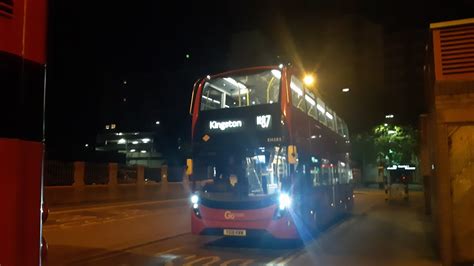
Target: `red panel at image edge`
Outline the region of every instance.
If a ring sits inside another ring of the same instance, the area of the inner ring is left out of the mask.
[[[24,16],[24,0],[13,1],[13,15],[10,17],[4,16],[0,16],[0,52],[5,52],[16,55],[35,62],[43,64],[46,60],[46,27],[47,9],[46,0],[26,0],[26,19]],[[23,30],[25,30],[24,39],[23,41]],[[23,27],[23,22],[26,22],[25,27]],[[24,42],[25,47],[22,46]]]
[[[13,139],[0,139],[0,209],[1,213],[0,226],[0,263],[2,266],[17,265],[39,265],[40,205],[42,149],[42,144],[37,142],[24,141]]]

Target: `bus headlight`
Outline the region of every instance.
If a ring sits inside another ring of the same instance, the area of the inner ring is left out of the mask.
[[[279,197],[279,209],[282,210],[288,209],[291,205],[292,201],[290,196],[288,194],[284,193],[281,193]]]
[[[201,216],[199,208],[199,196],[195,194],[193,194],[190,199],[192,204],[192,209],[195,215],[199,218],[201,218]]]
[[[191,204],[192,202],[193,206],[196,206],[198,204],[199,200],[199,199],[198,195],[192,195],[191,198]]]

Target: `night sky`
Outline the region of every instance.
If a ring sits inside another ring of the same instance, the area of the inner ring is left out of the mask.
[[[384,32],[428,30],[429,22],[470,17],[474,10],[472,1],[306,1],[221,1],[217,2],[195,1],[175,1],[171,2],[157,1],[65,1],[51,0],[49,20],[47,114],[47,146],[52,147],[79,147],[87,143],[94,143],[96,134],[105,126],[102,114],[112,100],[127,97],[140,120],[144,128],[155,119],[161,121],[167,135],[171,138],[188,137],[190,119],[187,111],[193,82],[201,76],[231,69],[238,64],[230,64],[229,58],[239,58],[238,44],[232,43],[234,35],[244,32],[258,32],[265,38],[271,63],[277,63],[276,56],[299,61],[305,69],[324,73],[323,59],[327,62],[331,61],[318,48],[318,30],[330,20],[354,14],[382,27]],[[416,93],[411,96],[385,91],[375,92],[373,87],[362,87],[352,91],[350,98],[338,101],[339,97],[332,97],[335,111],[348,121],[350,131],[357,132],[369,129],[387,112],[377,98],[381,95],[398,95],[395,102],[414,107],[422,101],[422,94]],[[398,122],[416,125],[417,117],[422,108],[408,108],[404,115],[400,117]],[[242,66],[261,65],[263,60],[255,58],[244,61]],[[154,105],[153,116],[142,106]],[[320,77],[322,84],[327,81],[328,74]],[[123,87],[123,80],[127,80],[127,86]]]

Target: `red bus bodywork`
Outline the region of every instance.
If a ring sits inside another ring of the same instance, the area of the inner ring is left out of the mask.
[[[233,210],[209,208],[201,205],[199,209],[200,211],[201,218],[197,217],[193,212],[192,217],[192,234],[201,234],[222,235],[221,231],[224,229],[243,229],[247,230],[247,236],[257,236],[270,235],[275,238],[282,239],[298,239],[299,237],[298,232],[292,219],[288,214],[278,219],[274,219],[274,215],[278,208],[277,204],[265,208],[250,210]]]
[[[23,265],[41,265],[40,253],[41,239],[42,170],[43,144],[43,111],[44,81],[46,54],[46,0],[0,0],[0,87],[1,91],[0,104],[0,208],[1,215],[0,224],[0,265],[4,266]]]
[[[219,207],[213,207],[200,203],[198,208],[193,208],[191,221],[193,234],[210,235],[223,235],[223,229],[239,229],[246,230],[247,237],[267,235],[279,239],[302,239],[301,231],[318,231],[316,224],[312,228],[302,227],[304,218],[293,209],[285,210],[281,216],[275,217],[279,207],[278,201],[274,199],[272,203],[260,208],[246,208],[245,203],[236,207],[223,206]],[[291,101],[290,80],[290,75],[295,75],[292,68],[275,66],[263,66],[236,70],[210,76],[197,81],[194,86],[190,110],[192,117],[192,135],[193,143],[202,137],[196,135],[200,118],[200,104],[203,88],[206,81],[234,74],[277,69],[281,70],[279,111],[281,115],[282,124],[286,125],[288,137],[287,145],[294,143],[293,120],[293,113],[296,113]],[[333,185],[325,188],[319,187],[307,195],[305,199],[313,204],[308,210],[318,207],[321,215],[325,224],[352,207],[353,200],[352,189],[349,185],[337,186]],[[295,183],[294,170],[290,170],[290,179]]]

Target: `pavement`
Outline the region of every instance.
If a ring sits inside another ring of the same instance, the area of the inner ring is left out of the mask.
[[[384,194],[379,190],[364,189],[355,193],[355,207],[352,215],[341,220],[303,245],[296,243],[266,239],[253,240],[206,236],[190,235],[190,215],[188,199],[159,202],[136,202],[115,206],[111,205],[71,210],[62,210],[52,213],[45,226],[44,233],[49,244],[49,253],[46,265],[281,265],[440,265],[431,243],[431,227],[428,217],[423,214],[423,196],[421,192],[411,192],[409,201],[395,198],[389,202],[384,201]]]

